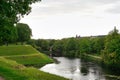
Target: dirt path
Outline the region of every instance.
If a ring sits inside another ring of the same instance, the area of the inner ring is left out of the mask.
[[[4,78],[0,77],[0,80],[6,80]]]

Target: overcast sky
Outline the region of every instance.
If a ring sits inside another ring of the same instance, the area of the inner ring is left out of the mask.
[[[32,7],[32,11],[29,15],[22,18],[20,22],[28,24],[32,30],[33,36],[32,38],[39,39],[37,38],[48,39],[59,39],[67,37],[75,37],[76,35],[85,36],[104,35],[108,34],[109,30],[110,31],[116,26],[119,31],[120,29],[120,0],[42,0],[41,2],[33,4]]]

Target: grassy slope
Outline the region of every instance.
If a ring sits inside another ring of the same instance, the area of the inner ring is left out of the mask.
[[[5,57],[5,58],[14,60],[18,62],[19,63],[26,65],[32,65],[41,67],[42,66],[48,63],[53,62],[52,59],[48,58],[49,57],[45,55],[41,53],[40,53],[32,47],[30,46],[23,45],[25,46],[17,45],[13,45],[9,46],[5,47],[7,46],[1,46],[0,49],[0,56]]]
[[[19,64],[14,61],[6,59],[2,57],[0,57],[0,64],[3,64],[1,65],[0,66],[0,76],[4,77],[5,79],[6,80],[69,80],[61,77],[58,77],[58,76],[43,72],[36,69],[37,68],[29,67],[29,68],[24,66],[21,64]]]
[[[15,45],[12,45],[8,46],[0,46],[0,76],[4,77],[5,79],[6,80],[54,80],[52,79],[57,80],[67,80],[67,79],[54,75],[47,73],[41,71],[35,68],[31,67],[26,67],[24,65],[31,65],[35,65],[42,66],[48,63],[53,62],[53,60],[49,58],[45,55],[41,53],[40,53],[32,47],[30,46],[25,46]],[[21,64],[19,64],[20,62]],[[22,64],[23,64],[24,64],[23,66]]]
[[[26,45],[22,46],[24,45],[13,45],[9,46],[0,46],[0,56],[7,56],[20,55],[27,55],[34,54],[38,54],[38,51],[33,48],[32,46]]]

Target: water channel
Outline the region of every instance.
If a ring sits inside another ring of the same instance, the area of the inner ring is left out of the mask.
[[[114,80],[112,79],[105,77],[106,74],[101,67],[94,63],[93,62],[83,61],[80,59],[79,58],[71,59],[64,57],[54,57],[58,62],[50,64],[48,64],[42,67],[40,70],[54,74],[68,78],[71,80]]]

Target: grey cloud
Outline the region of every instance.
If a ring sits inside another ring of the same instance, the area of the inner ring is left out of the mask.
[[[111,13],[118,14],[120,13],[120,1],[118,2],[111,8],[106,11],[107,12]]]
[[[100,6],[109,4],[113,3],[111,4],[115,4],[120,0],[43,0],[43,2],[40,2],[44,5],[48,5],[46,6],[41,6],[35,9],[36,14],[40,14],[47,15],[56,14],[69,13],[79,11],[79,12],[83,12],[91,9],[92,8],[97,7],[95,6]],[[117,7],[114,8],[110,10],[107,10],[107,12],[120,12]],[[39,5],[41,5],[40,3]]]
[[[56,2],[57,2],[61,3],[59,2],[64,3],[69,3],[73,2],[71,3],[78,2],[84,3],[85,1],[85,3],[90,2],[95,3],[93,2],[98,3],[111,3],[119,1],[120,0],[42,0],[45,2],[51,3]]]

